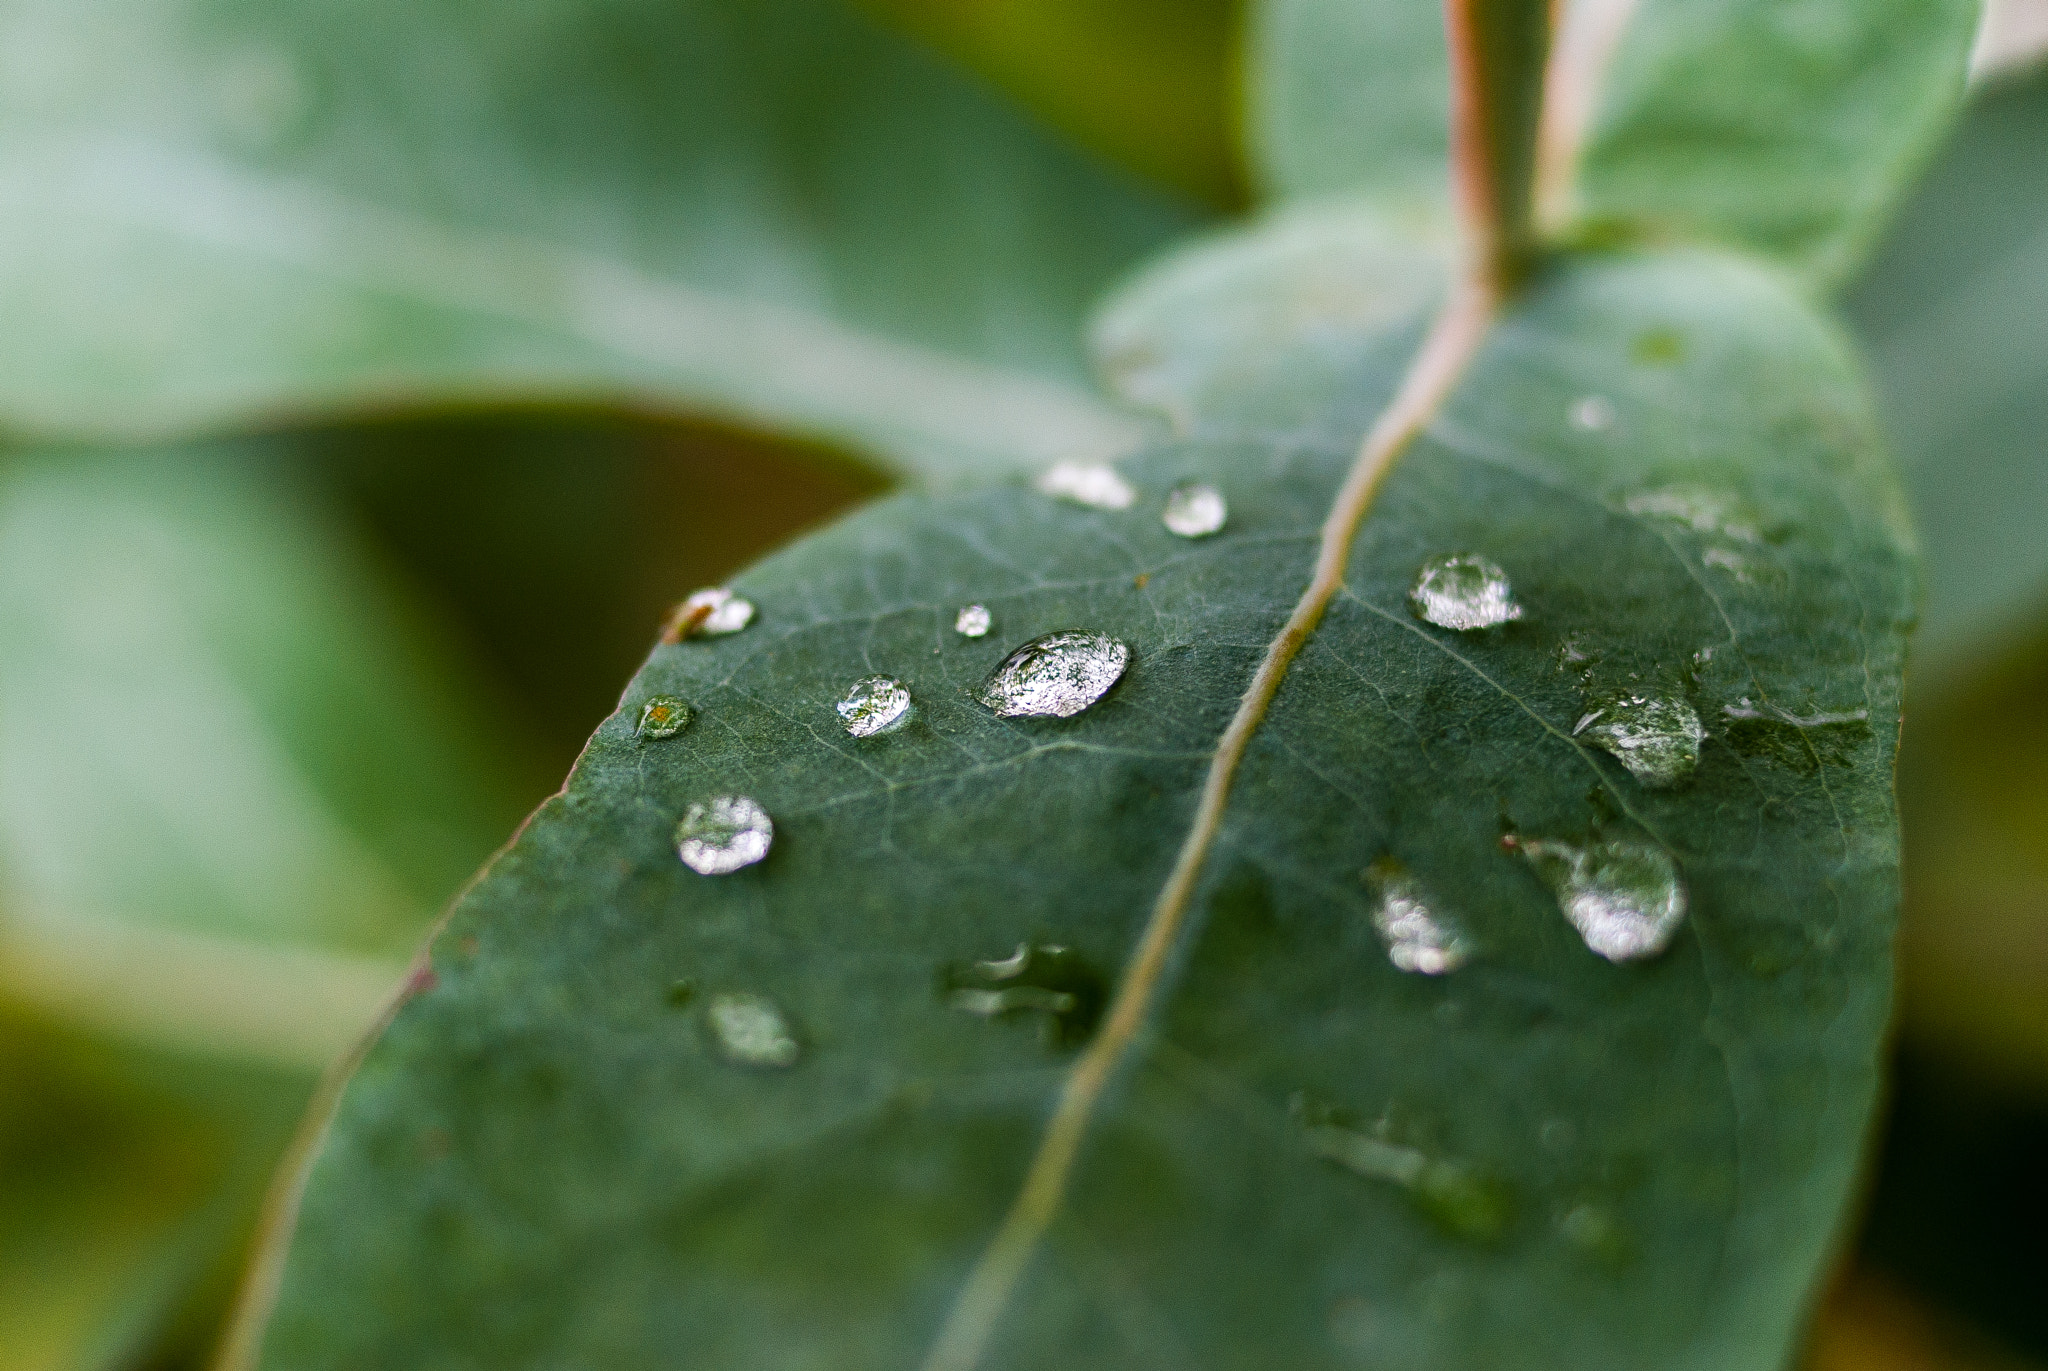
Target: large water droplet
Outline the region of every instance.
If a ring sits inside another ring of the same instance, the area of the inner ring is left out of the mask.
[[[798,1063],[802,1049],[785,1013],[773,1000],[761,995],[745,992],[724,992],[712,996],[705,1009],[706,1021],[721,1053],[734,1064],[753,1068],[786,1069]]]
[[[961,608],[956,616],[954,627],[956,632],[962,636],[975,639],[985,636],[992,626],[992,614],[983,604],[973,604]]]
[[[1372,916],[1374,927],[1386,947],[1389,959],[1401,971],[1429,975],[1443,975],[1464,965],[1473,952],[1471,941],[1452,918],[1431,908],[1418,881],[1397,863],[1384,859],[1370,867],[1365,875],[1379,897]]]
[[[682,731],[692,720],[692,711],[688,703],[676,696],[656,695],[644,702],[638,718],[635,734],[644,739],[666,739]]]
[[[1589,949],[1614,963],[1652,958],[1666,948],[1686,914],[1687,899],[1672,858],[1659,847],[1628,839],[1598,840],[1582,846],[1551,840],[1509,838],[1503,844],[1524,856],[1553,891],[1566,918],[1580,934]]]
[[[1522,608],[1515,600],[1507,574],[1491,560],[1472,554],[1448,554],[1430,558],[1420,569],[1409,596],[1414,613],[1430,623],[1453,630],[1470,631],[1498,626],[1522,618]]]
[[[1029,1012],[1044,1013],[1047,1044],[1064,1048],[1078,1045],[1092,1033],[1106,999],[1106,982],[1074,950],[1061,946],[1021,943],[1011,957],[946,968],[941,976],[941,989],[949,1007],[990,1018]]]
[[[756,610],[751,602],[737,597],[728,588],[714,587],[695,591],[673,612],[662,641],[672,643],[696,636],[722,636],[738,632],[748,626]]]
[[[1696,768],[1705,730],[1695,710],[1682,698],[1665,699],[1633,694],[1614,699],[1581,717],[1574,732],[1614,755],[1641,783],[1658,788],[1672,787],[1688,779]]]
[[[682,862],[701,875],[724,875],[761,861],[768,854],[773,838],[773,824],[767,812],[750,797],[726,796],[689,806],[675,834]]]
[[[1223,495],[1213,486],[1201,483],[1186,483],[1174,488],[1169,494],[1162,516],[1163,525],[1171,532],[1185,538],[1200,538],[1216,533],[1224,527],[1227,517],[1227,504]]]
[[[856,682],[835,707],[849,734],[855,737],[866,737],[887,729],[902,719],[911,707],[911,694],[898,680],[884,676],[871,676]]]
[[[1129,661],[1129,646],[1105,635],[1076,631],[1062,631],[1043,636],[1018,648],[994,670],[975,694],[978,701],[1002,717],[1072,717],[1095,703],[1122,675]]]
[[[1439,1157],[1348,1125],[1337,1112],[1296,1098],[1293,1109],[1311,1151],[1359,1175],[1401,1187],[1417,1210],[1441,1228],[1455,1236],[1482,1243],[1498,1242],[1513,1223],[1513,1197],[1506,1184],[1467,1163]]]
[[[1038,490],[1045,494],[1085,506],[1107,510],[1126,510],[1136,499],[1136,491],[1114,468],[1105,464],[1061,461],[1042,473],[1036,483]]]

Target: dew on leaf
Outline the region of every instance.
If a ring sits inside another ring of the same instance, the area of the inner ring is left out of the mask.
[[[785,1069],[796,1065],[801,1055],[801,1047],[785,1013],[771,998],[748,992],[722,992],[711,997],[706,1006],[705,1020],[722,1055],[733,1064],[754,1068]]]
[[[870,736],[893,726],[905,716],[912,703],[909,691],[901,682],[886,676],[871,676],[855,682],[835,707],[848,733],[857,738]]]
[[[1744,756],[1777,762],[1800,775],[1814,775],[1822,766],[1847,767],[1854,764],[1859,746],[1872,736],[1867,708],[1838,711],[1811,711],[1802,715],[1771,704],[1754,704],[1746,697],[1724,708],[1727,742]]]
[[[681,860],[693,870],[705,876],[728,874],[760,861],[768,854],[773,838],[773,824],[767,812],[750,797],[726,796],[690,805],[676,831],[676,839]]]
[[[1421,567],[1408,597],[1415,614],[1430,623],[1461,632],[1498,626],[1522,618],[1523,609],[1514,599],[1507,573],[1489,559],[1471,554],[1447,554],[1430,558]]]
[[[645,739],[666,739],[682,731],[691,721],[693,712],[687,702],[675,696],[656,695],[643,703],[635,730],[638,737]]]
[[[1088,507],[1113,511],[1129,508],[1136,501],[1136,491],[1114,468],[1106,464],[1063,461],[1055,464],[1040,475],[1035,485],[1041,493]]]
[[[691,637],[728,635],[746,628],[753,619],[755,608],[751,602],[737,597],[727,588],[711,587],[694,592],[674,610],[662,636],[665,643],[675,643]]]
[[[1430,905],[1419,882],[1396,862],[1384,858],[1367,869],[1366,878],[1378,895],[1371,919],[1393,965],[1404,972],[1441,976],[1464,965],[1473,952],[1472,943],[1455,920]]]
[[[1653,788],[1668,788],[1686,781],[1695,770],[1705,732],[1698,715],[1686,700],[1631,694],[1615,698],[1581,717],[1573,732],[1617,757],[1636,779]]]
[[[1383,1130],[1369,1131],[1349,1125],[1336,1111],[1307,1103],[1297,1096],[1292,1108],[1310,1151],[1361,1176],[1395,1185],[1404,1191],[1414,1208],[1443,1231],[1462,1239],[1488,1244],[1500,1241],[1513,1221],[1513,1196],[1506,1184],[1479,1168],[1389,1140]]]
[[[975,639],[985,636],[992,626],[992,614],[983,604],[973,604],[961,608],[957,613],[954,624],[955,631],[962,636]]]
[[[1059,1048],[1078,1046],[1092,1034],[1106,999],[1106,982],[1076,951],[1063,946],[1021,943],[1010,957],[943,968],[940,981],[942,995],[948,1007],[989,1018],[1026,1013],[1044,1014],[1046,1043]]]
[[[1128,664],[1129,646],[1106,635],[1077,631],[1062,631],[1042,636],[1021,646],[992,671],[974,697],[1001,717],[1071,717],[1090,707],[1117,682]]]
[[[1581,846],[1555,840],[1508,838],[1502,844],[1523,856],[1551,888],[1564,915],[1592,951],[1615,963],[1653,958],[1667,947],[1686,914],[1687,898],[1670,854],[1648,843],[1627,839],[1597,840]]]
[[[1163,525],[1176,536],[1192,539],[1212,535],[1224,527],[1227,517],[1227,504],[1221,492],[1211,485],[1191,482],[1177,486],[1169,494],[1162,516]]]

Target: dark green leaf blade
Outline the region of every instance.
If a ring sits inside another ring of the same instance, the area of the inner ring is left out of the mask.
[[[1253,739],[1166,993],[1093,1126],[1063,1204],[983,1366],[1778,1367],[1848,1186],[1875,1085],[1897,877],[1890,766],[1911,575],[1899,500],[1843,343],[1777,277],[1698,253],[1564,266],[1505,318],[1357,537],[1346,585]],[[1307,577],[1325,507],[1415,346],[1416,324],[1316,347],[1321,391],[1298,387],[1298,357],[1260,342],[1182,440],[1127,465],[1144,498],[1127,512],[1078,509],[1017,488],[887,501],[740,577],[761,618],[743,634],[660,649],[570,781],[460,907],[433,949],[436,983],[408,1003],[346,1091],[311,1177],[260,1363],[277,1371],[365,1365],[915,1367],[1014,1194],[1063,1073],[1029,1012],[984,1020],[941,994],[949,966],[1055,942],[1113,976],[1179,847],[1217,736]],[[1653,843],[1678,864],[1693,910],[1664,957],[1624,967],[1594,956],[1502,832],[1524,839]],[[1021,641],[1075,627],[1129,642],[1130,671],[1096,706],[1066,721],[995,719],[968,694]],[[1707,737],[1688,785],[1651,790],[1573,733],[1595,688],[1666,692],[1697,709]],[[1399,972],[1373,934],[1369,864],[1396,858],[1480,952],[1443,980]],[[1523,618],[1473,635],[1418,622],[1406,600],[1422,562],[1462,550],[1506,568]],[[777,824],[766,861],[722,878],[693,875],[670,845],[687,806],[733,793],[758,799]],[[795,1045],[741,1066],[706,1011],[739,992],[774,1000]],[[878,670],[901,677],[918,703],[897,732],[847,738],[832,702]],[[1158,526],[1159,497],[1193,475],[1218,483],[1233,509],[1221,535],[1188,544]],[[690,730],[658,744],[635,740],[630,715],[647,694],[679,694],[701,711]],[[988,638],[957,637],[954,610],[977,601],[995,616]]]

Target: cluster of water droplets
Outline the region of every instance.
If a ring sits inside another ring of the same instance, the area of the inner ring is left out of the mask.
[[[1456,970],[1471,959],[1473,942],[1453,917],[1436,909],[1428,899],[1419,881],[1396,863],[1383,859],[1367,869],[1366,879],[1376,892],[1377,900],[1372,915],[1373,928],[1385,945],[1390,962],[1401,971],[1436,976]]]

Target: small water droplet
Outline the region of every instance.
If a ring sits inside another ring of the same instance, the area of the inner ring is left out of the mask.
[[[1539,1131],[1539,1141],[1545,1150],[1554,1154],[1567,1153],[1576,1145],[1578,1130],[1572,1122],[1563,1118],[1553,1118],[1544,1122]]]
[[[1312,1105],[1297,1097],[1293,1105],[1310,1151],[1361,1176],[1395,1185],[1405,1191],[1416,1210],[1451,1235],[1481,1243],[1499,1242],[1513,1220],[1513,1196],[1505,1184],[1477,1168],[1396,1143],[1345,1124],[1335,1110]]]
[[[712,996],[706,1007],[706,1021],[721,1053],[733,1064],[754,1068],[785,1069],[798,1063],[802,1049],[783,1010],[772,1000],[762,995],[744,992],[723,992]]]
[[[1603,1265],[1617,1267],[1626,1263],[1631,1253],[1631,1245],[1626,1231],[1605,1207],[1594,1203],[1578,1203],[1559,1215],[1556,1225],[1559,1234],[1567,1243]]]
[[[1076,1047],[1092,1034],[1106,998],[1106,982],[1073,950],[1063,946],[1022,943],[1010,957],[943,969],[940,988],[947,1005],[955,1009],[991,1018],[1029,1012],[1046,1014],[1045,1035],[1049,1046]]]
[[[1037,489],[1042,493],[1077,504],[1104,510],[1124,510],[1136,501],[1136,491],[1114,468],[1106,464],[1062,461],[1047,469],[1036,481]]]
[[[1638,781],[1655,788],[1668,788],[1686,781],[1696,768],[1705,730],[1696,712],[1683,698],[1663,699],[1632,694],[1613,699],[1582,717],[1573,732],[1614,755]]]
[[[1454,920],[1430,907],[1419,882],[1396,862],[1384,858],[1367,869],[1366,877],[1379,897],[1372,915],[1373,926],[1385,945],[1390,962],[1401,971],[1427,975],[1443,975],[1464,965],[1472,954],[1472,943]]]
[[[697,590],[675,609],[662,636],[665,643],[673,643],[697,636],[723,636],[738,632],[747,627],[755,615],[755,607],[751,602],[737,597],[728,588],[715,587]]]
[[[688,703],[675,696],[660,695],[651,697],[643,703],[636,727],[636,736],[645,739],[663,739],[671,737],[682,731],[691,721],[693,713]]]
[[[1558,840],[1503,838],[1504,845],[1525,857],[1554,892],[1562,912],[1593,952],[1615,963],[1645,959],[1663,952],[1687,913],[1686,895],[1671,857],[1659,847],[1628,839],[1598,840],[1581,847]]]
[[[701,875],[724,875],[761,861],[768,854],[773,838],[773,824],[767,812],[750,797],[728,796],[690,805],[677,829],[676,838],[681,861]]]
[[[910,692],[896,679],[884,676],[871,676],[855,682],[846,695],[835,707],[848,733],[857,738],[870,736],[889,728],[901,720],[909,710],[912,702]]]
[[[1169,494],[1162,516],[1162,522],[1169,531],[1181,537],[1193,539],[1215,534],[1224,527],[1227,517],[1227,504],[1223,495],[1213,486],[1201,483],[1185,483],[1174,488]]]
[[[992,671],[975,695],[978,701],[1002,717],[1072,717],[1091,706],[1118,681],[1126,668],[1130,656],[1128,645],[1104,635],[1078,631],[1062,631],[1042,636],[1021,646]]]
[[[1434,625],[1460,631],[1470,631],[1498,626],[1522,618],[1523,610],[1514,599],[1507,573],[1490,560],[1470,553],[1434,556],[1422,565],[1409,596],[1415,614]]]
[[[954,625],[955,631],[962,636],[975,639],[985,636],[992,626],[992,614],[983,604],[973,604],[961,608],[957,613]]]
[[[672,982],[667,993],[667,1001],[673,1007],[679,1008],[687,1006],[695,997],[697,987],[693,978],[679,978]]]
[[[1580,399],[1572,406],[1571,421],[1576,428],[1586,432],[1603,432],[1613,427],[1617,417],[1614,406],[1605,396],[1589,395]]]

